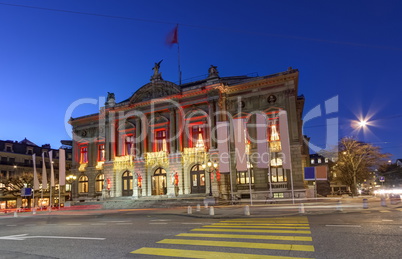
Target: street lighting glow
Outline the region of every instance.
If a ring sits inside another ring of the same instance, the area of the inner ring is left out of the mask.
[[[366,127],[368,125],[367,121],[363,120],[361,121],[359,121],[358,124],[359,127]]]

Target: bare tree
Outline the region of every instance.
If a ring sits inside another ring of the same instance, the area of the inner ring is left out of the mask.
[[[389,157],[389,154],[384,154],[380,152],[380,148],[367,143],[361,142],[349,137],[342,138],[339,143],[339,151],[338,160],[333,169],[336,173],[338,179],[344,184],[350,187],[353,196],[357,194],[357,184],[362,182],[369,177],[370,172],[377,168],[386,162]]]

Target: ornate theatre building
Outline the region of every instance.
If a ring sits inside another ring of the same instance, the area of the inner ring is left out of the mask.
[[[228,199],[234,195],[239,197],[256,199],[269,197],[274,198],[304,197],[305,193],[302,174],[308,155],[304,146],[301,128],[304,97],[298,95],[298,70],[290,68],[286,71],[271,75],[254,77],[244,76],[220,77],[216,66],[211,66],[205,79],[180,85],[161,79],[160,62],[155,64],[150,82],[140,88],[129,98],[121,102],[116,102],[114,93],[108,93],[105,106],[100,109],[99,113],[70,119],[73,130],[73,166],[72,171],[77,177],[73,187],[73,199],[77,201],[98,200],[104,198],[127,196],[138,198],[148,196],[173,197],[187,195],[212,195],[217,198]],[[251,154],[257,153],[257,144],[254,140],[256,135],[256,110],[264,114],[266,119],[264,144],[268,147],[269,159],[265,161],[266,167],[259,167]],[[235,133],[231,122],[240,118],[244,123],[244,135],[246,167],[239,169],[236,153]],[[280,131],[279,111],[287,111],[287,132],[291,161],[290,169],[285,168],[281,138],[284,133]],[[222,122],[228,122],[227,143],[228,150],[226,160],[228,170],[222,170],[222,154],[218,149],[220,138],[218,126]]]

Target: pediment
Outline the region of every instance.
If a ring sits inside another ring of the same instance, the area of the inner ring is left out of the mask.
[[[137,103],[150,100],[164,97],[181,93],[181,90],[179,86],[173,83],[168,81],[159,80],[157,81],[151,82],[143,86],[133,94],[133,95],[130,99],[130,103]]]

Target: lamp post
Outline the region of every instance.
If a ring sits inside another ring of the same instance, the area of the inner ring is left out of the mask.
[[[71,202],[72,198],[72,184],[77,178],[77,176],[75,175],[68,175],[66,178],[66,179],[69,184],[69,190],[68,190],[70,194],[69,197],[70,195],[69,199]]]
[[[208,164],[202,164],[202,168],[205,170],[208,166],[209,178],[209,196],[212,196],[212,181],[211,174],[212,176],[212,171],[217,170],[215,169],[219,166],[218,165],[214,160],[213,164],[210,160],[206,163]]]

